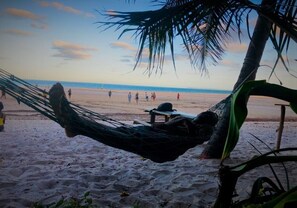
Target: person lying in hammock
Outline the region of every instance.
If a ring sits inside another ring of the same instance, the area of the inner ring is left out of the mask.
[[[157,129],[162,129],[174,134],[186,136],[185,135],[201,138],[200,139],[204,138],[203,139],[204,141],[208,141],[212,134],[215,126],[218,121],[218,117],[216,113],[210,111],[206,111],[199,114],[193,119],[186,118],[182,116],[178,116],[164,123],[156,123],[152,124],[152,128]]]
[[[145,158],[151,159],[152,161],[160,163],[174,160],[189,149],[208,140],[211,136],[212,131],[217,121],[217,117],[215,113],[209,111],[199,114],[195,119],[191,120],[179,117],[161,125],[153,125],[152,127],[142,126],[132,126],[117,122],[120,125],[115,126],[107,125],[99,121],[98,122],[82,113],[79,113],[71,106],[66,97],[63,86],[59,83],[57,83],[49,90],[49,99],[58,123],[64,128],[67,136],[69,137],[73,137],[77,135],[84,135],[109,146],[117,148],[134,153],[138,154]],[[111,123],[115,121],[102,116],[102,121]]]

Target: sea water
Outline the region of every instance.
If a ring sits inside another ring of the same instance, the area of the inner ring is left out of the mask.
[[[137,91],[158,92],[175,92],[196,93],[217,94],[229,94],[232,92],[227,90],[209,89],[203,89],[187,88],[165,87],[152,86],[130,85],[116,84],[96,83],[78,82],[74,82],[60,81],[61,84],[66,88],[82,88],[99,89],[118,90]],[[44,80],[25,80],[28,82],[33,85],[37,86],[50,87],[56,83],[56,81]]]

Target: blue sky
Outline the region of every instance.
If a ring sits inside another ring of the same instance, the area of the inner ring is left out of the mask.
[[[129,4],[122,0],[75,0],[53,1],[31,0],[2,0],[0,4],[0,67],[22,78],[29,79],[37,79],[61,81],[71,81],[125,84],[190,88],[231,89],[236,81],[244,58],[248,43],[244,35],[241,43],[236,39],[229,42],[227,50],[222,60],[215,66],[208,66],[209,73],[202,75],[199,71],[192,68],[185,52],[179,49],[179,40],[175,41],[177,46],[176,69],[175,71],[169,57],[165,60],[163,71],[149,76],[145,73],[146,69],[145,63],[141,63],[139,67],[133,72],[138,41],[128,33],[119,39],[120,32],[112,28],[104,32],[96,22],[106,20],[97,12],[107,10],[132,11],[140,10],[157,9],[149,1],[141,0]],[[280,66],[276,72],[278,77],[282,80],[284,86],[297,89],[296,79],[291,76]],[[276,54],[269,43],[260,64],[273,66]],[[290,66],[292,73],[297,74],[296,49],[296,44],[292,44],[289,53]],[[271,69],[263,66],[259,70],[257,79],[268,79]],[[277,82],[277,78],[271,77],[270,82]],[[253,18],[250,23],[253,24]]]

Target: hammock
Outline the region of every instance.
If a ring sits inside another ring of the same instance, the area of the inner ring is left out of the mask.
[[[84,135],[109,146],[134,153],[158,163],[175,160],[179,156],[183,154],[189,149],[206,141],[211,137],[211,131],[201,136],[179,135],[163,130],[145,126],[140,126],[130,125],[110,118],[101,114],[89,110],[73,103],[69,102],[66,98],[62,85],[58,83],[53,86],[49,93],[13,75],[0,68],[0,88],[19,102],[23,103],[45,116],[61,125],[65,129],[67,136],[72,137],[78,135]],[[229,96],[208,110],[216,113],[220,117],[223,109],[230,96]]]

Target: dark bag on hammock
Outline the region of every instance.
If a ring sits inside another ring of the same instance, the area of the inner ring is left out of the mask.
[[[166,102],[161,104],[157,107],[157,109],[155,110],[162,111],[175,111],[171,108],[173,107],[172,103]]]

